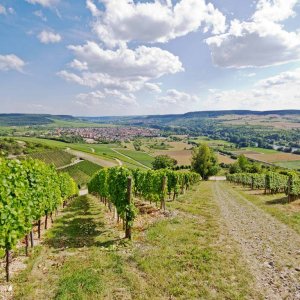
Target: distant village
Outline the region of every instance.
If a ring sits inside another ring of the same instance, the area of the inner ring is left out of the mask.
[[[99,128],[60,128],[56,129],[55,135],[59,137],[60,136],[78,136],[84,139],[87,143],[106,142],[114,142],[119,141],[123,142],[131,140],[135,138],[142,137],[160,137],[160,131],[156,129],[147,128],[129,127],[101,127]]]

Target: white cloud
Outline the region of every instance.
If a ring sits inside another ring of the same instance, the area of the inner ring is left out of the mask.
[[[144,84],[144,88],[149,91],[155,93],[160,93],[162,92],[161,88],[159,84],[147,82],[147,83]]]
[[[104,89],[104,91],[99,91],[99,90],[88,93],[82,93],[78,95],[77,96],[76,104],[89,108],[94,108],[105,105],[110,105],[108,106],[116,105],[120,106],[137,105],[136,98],[132,93],[123,93],[117,90]]]
[[[149,42],[166,42],[170,40],[196,31],[204,24],[206,32],[211,28],[213,33],[217,34],[225,31],[226,27],[226,19],[224,15],[211,4],[206,4],[204,0],[182,0],[172,6],[172,1],[136,2],[132,0],[103,0],[102,2],[105,6],[105,10],[101,12],[91,0],[87,0],[87,6],[93,16],[97,17],[93,25],[93,29],[98,36],[107,46],[112,47],[119,45],[123,45],[130,41]]]
[[[52,43],[56,43],[60,42],[62,38],[61,37],[58,33],[56,33],[48,31],[43,31],[39,33],[38,36],[37,36],[41,43],[47,44]]]
[[[134,50],[123,47],[114,51],[110,50],[105,50],[94,42],[88,42],[82,46],[69,46],[68,48],[72,50],[77,60],[86,63],[90,71],[97,72],[106,73],[113,76],[132,78],[140,77],[151,78],[157,78],[167,74],[174,74],[183,70],[182,64],[178,57],[167,51],[154,47],[140,46]]]
[[[36,10],[38,11],[34,11],[33,14],[41,19],[45,22],[47,21],[47,18],[46,18],[41,10]]]
[[[57,3],[58,5],[59,0],[27,0],[25,1],[31,4],[38,4],[45,7],[52,7],[56,5]]]
[[[293,9],[297,1],[295,0],[276,0],[272,1],[264,0],[260,0],[257,5],[257,9],[250,21],[244,22],[237,20],[232,21],[228,30],[226,33],[210,37],[206,41],[210,48],[214,64],[218,66],[233,68],[258,67],[262,67],[295,61],[300,59],[300,33],[286,31],[282,25],[278,23],[294,15]]]
[[[278,75],[261,80],[254,85],[251,89],[241,90],[212,91],[204,109],[214,107],[214,109],[254,109],[258,110],[281,109],[300,109],[300,95],[299,91],[300,79],[300,68],[292,71],[283,72]]]
[[[92,0],[87,0],[86,2],[86,6],[90,11],[92,15],[92,16],[96,17],[101,15],[101,11],[99,10],[98,9],[96,5],[94,4]]]
[[[82,46],[68,46],[73,51],[75,58],[69,65],[74,71],[63,70],[57,74],[68,81],[82,85],[92,87],[108,88],[114,90],[119,90],[131,92],[135,92],[143,88],[154,91],[159,92],[160,90],[159,86],[149,81],[159,78],[165,75],[178,73],[184,70],[179,58],[167,51],[154,47],[149,47],[141,46],[134,50],[126,48],[120,48],[116,50],[105,50],[97,44],[93,42],[89,42]]]
[[[267,20],[276,22],[286,20],[287,18],[295,16],[295,13],[294,8],[298,1],[298,0],[259,0],[257,4],[257,11],[254,13],[253,18],[254,22],[259,22]]]
[[[12,7],[8,7],[6,10],[6,7],[0,4],[0,14],[6,15],[9,14],[14,14],[15,12],[13,8]]]
[[[86,62],[82,62],[76,59],[74,59],[69,65],[71,68],[76,69],[80,71],[87,70],[88,68],[88,66]]]
[[[9,54],[11,55],[0,55],[0,70],[2,71],[15,70],[21,72],[22,72],[24,65],[25,67],[25,62],[20,58],[17,56],[13,54]]]
[[[2,14],[6,15],[7,13],[6,8],[2,5],[0,3],[0,14]]]
[[[171,89],[166,92],[166,96],[161,97],[157,98],[160,104],[173,104],[177,106],[184,106],[189,104],[195,102],[199,101],[199,97],[195,95],[193,95],[183,92],[181,92],[175,89]]]
[[[64,70],[63,70],[59,72],[58,71],[57,75],[69,82],[73,82],[79,84],[83,86],[92,87],[90,88],[99,87],[113,89],[118,89],[120,90],[134,92],[141,89],[146,81],[141,78],[124,79],[116,77],[113,77],[107,74],[102,73],[84,72],[78,74],[74,73]]]
[[[8,10],[8,11],[10,14],[14,14],[15,12],[14,8],[13,7],[9,7]]]

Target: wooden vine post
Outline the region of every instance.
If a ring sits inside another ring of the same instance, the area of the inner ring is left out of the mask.
[[[161,204],[161,210],[162,208],[165,212],[166,207],[165,200],[165,196],[166,184],[167,178],[168,177],[164,176],[162,182],[162,189]]]
[[[30,240],[31,248],[35,247],[34,246],[34,234],[32,229],[30,232]]]
[[[10,250],[6,249],[6,257],[5,255],[6,259],[6,264],[5,268],[6,272],[6,281],[9,282],[10,280]]]
[[[292,176],[289,176],[288,181],[287,187],[288,191],[287,190],[288,198],[288,203],[292,202],[291,201],[291,197],[292,199],[291,195],[292,181]]]
[[[130,177],[128,177],[127,186],[127,204],[129,205],[131,204],[132,192],[132,178]],[[131,239],[131,224],[130,226],[129,221],[126,214],[125,229],[125,238]]]

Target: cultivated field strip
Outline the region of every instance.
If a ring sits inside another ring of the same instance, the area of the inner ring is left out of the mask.
[[[266,299],[300,299],[300,237],[297,233],[258,208],[237,192],[232,189],[228,184],[220,182],[215,182],[213,186],[215,199],[219,206],[223,220],[230,233],[240,246],[242,254],[248,263],[253,274],[257,280],[258,286],[262,288],[266,295]]]

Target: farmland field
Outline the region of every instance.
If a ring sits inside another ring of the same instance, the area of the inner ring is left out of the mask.
[[[72,149],[87,153],[96,157],[98,156],[101,160],[107,161],[111,165],[118,165],[116,159],[121,162],[122,165],[126,166],[131,169],[140,168],[144,167],[134,159],[125,157],[125,156],[120,154],[112,149],[117,148],[121,145],[117,144],[73,144],[57,141],[45,139],[35,138],[30,138],[23,137],[17,139],[20,140],[29,141],[41,143],[49,146],[61,149]]]
[[[300,168],[300,160],[297,160],[293,161],[285,161],[275,162],[275,165],[285,168],[291,169],[295,169],[299,170]]]
[[[75,158],[76,157],[62,150],[49,150],[47,151],[29,154],[28,156],[35,159],[38,159],[48,164],[54,164],[56,168],[59,168],[67,165],[70,164],[74,161]]]
[[[176,150],[178,151],[170,150],[162,151],[164,150],[160,151],[155,151],[155,155],[168,155],[173,158],[177,160],[179,166],[180,165],[190,165],[191,163],[192,151],[190,150]]]
[[[148,154],[144,152],[140,151],[129,150],[116,148],[117,151],[133,159],[150,168],[152,167],[152,164],[151,164],[154,159],[153,156],[151,156]]]
[[[218,159],[218,162],[221,163],[227,164],[231,164],[236,162],[237,161],[233,159],[228,156],[218,153],[217,155]]]
[[[270,154],[245,154],[246,157],[256,160],[269,163],[273,163],[283,161],[299,161],[300,157],[300,155],[292,154],[288,153],[276,152],[278,153]]]
[[[70,174],[70,175],[75,181],[78,185],[82,186],[87,184],[91,178],[97,171],[101,169],[101,167],[100,166],[89,161],[82,161],[76,164],[60,170],[62,172],[66,172]]]

